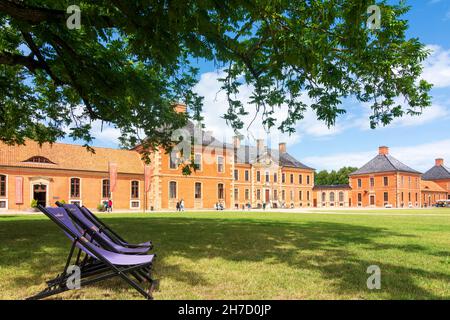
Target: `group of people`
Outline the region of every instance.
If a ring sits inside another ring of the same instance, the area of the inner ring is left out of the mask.
[[[105,213],[106,212],[112,212],[112,209],[113,203],[111,199],[107,200],[106,202],[106,199],[103,203]]]
[[[177,201],[176,206],[176,210],[179,211],[185,211],[185,207],[184,200],[182,199],[179,201]]]

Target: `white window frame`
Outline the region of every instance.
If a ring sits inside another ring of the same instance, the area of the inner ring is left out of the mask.
[[[178,182],[175,180],[172,180],[168,181],[168,199],[169,201],[178,199],[178,194],[179,196],[178,189]],[[174,190],[176,190],[176,194],[174,198],[172,198],[170,192],[171,194],[170,184],[173,182],[175,182],[176,189]]]
[[[130,200],[140,200],[141,196],[141,181],[139,180],[133,179],[135,180],[130,180],[130,191],[129,189]],[[137,198],[133,198],[132,195],[132,183],[134,182],[138,182],[138,196]]]
[[[112,199],[111,184],[111,180],[108,178],[103,178],[102,180],[101,178],[100,190],[101,188],[100,193],[101,200],[102,202],[107,199]],[[103,181],[106,181],[104,180],[109,180],[109,190],[110,196],[105,198],[104,196],[103,198]]]
[[[82,200],[82,181],[81,177],[74,176],[69,178],[69,193],[68,198],[69,204],[71,200],[76,201],[80,201],[78,202],[82,203],[81,198]],[[79,184],[80,191],[80,195],[79,199],[77,198],[72,198],[71,195],[71,180],[74,179],[79,179],[80,185]]]
[[[197,168],[198,173],[199,172],[202,172],[203,170],[203,158],[202,153],[195,153],[194,156],[194,165],[195,163],[195,158],[196,156],[200,156],[200,163],[199,168]]]
[[[203,183],[199,181],[195,181],[194,184],[194,201],[204,200],[203,199]],[[196,184],[200,184],[201,190],[200,189],[201,193],[201,197],[200,198],[196,198]]]
[[[9,208],[9,200],[8,193],[9,189],[8,187],[9,179],[9,175],[7,174],[0,173],[0,175],[2,175],[6,177],[5,186],[5,197],[0,197],[0,201],[5,201],[6,203],[6,207],[4,208],[0,208],[0,211],[7,211]]]
[[[137,199],[131,199],[130,202],[130,209],[133,210],[140,210],[141,208],[141,200]],[[138,202],[139,204],[139,206],[137,207],[132,207],[132,203],[134,202]]]
[[[78,205],[83,206],[83,203],[81,199],[69,199],[69,204],[75,204],[72,202],[77,202],[81,203]]]
[[[220,173],[224,173],[225,171],[225,159],[223,155],[218,155],[216,159],[217,161],[217,172]],[[222,170],[219,170],[220,166],[219,158],[220,159],[222,159]]]
[[[0,208],[0,211],[7,211],[9,207],[9,203],[8,199],[4,198],[0,198],[0,202],[5,202],[6,204],[5,208]]]

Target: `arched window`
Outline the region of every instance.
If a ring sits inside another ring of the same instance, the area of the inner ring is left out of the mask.
[[[324,192],[322,192],[322,202],[326,202],[326,193]]]
[[[102,180],[102,197],[105,198],[109,198],[110,196],[110,181],[109,179],[106,179]]]
[[[7,190],[6,175],[0,175],[0,197],[6,197]]]
[[[340,191],[342,192],[339,192],[339,202],[344,202],[344,192]]]
[[[70,183],[70,198],[79,198],[80,196],[80,179],[78,178],[71,178]]]
[[[40,163],[43,164],[56,164],[48,159],[48,158],[40,156],[34,156],[30,158],[22,162]]]
[[[139,198],[139,181],[131,181],[131,198],[135,199]]]
[[[332,192],[330,194],[330,202],[335,202],[335,194],[336,193]]]

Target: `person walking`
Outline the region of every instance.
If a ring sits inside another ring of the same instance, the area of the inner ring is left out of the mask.
[[[184,211],[184,201],[185,200],[181,199],[180,204],[180,211]]]
[[[181,202],[177,201],[176,206],[176,210],[177,212],[180,211],[180,203]]]
[[[109,199],[108,202],[107,206],[108,208],[108,212],[112,212],[112,207],[113,203],[111,199]]]

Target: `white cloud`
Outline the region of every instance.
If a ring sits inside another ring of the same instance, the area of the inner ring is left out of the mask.
[[[434,165],[434,158],[442,158],[447,159],[450,163],[450,139],[440,141],[412,146],[395,146],[390,148],[390,154],[407,165],[422,172],[426,171]],[[349,166],[360,167],[376,156],[378,150],[374,150],[370,151],[365,151],[350,153],[339,153],[321,157],[319,156],[307,157],[303,159],[306,163],[311,163],[320,170],[323,169],[338,169],[344,166]]]
[[[438,45],[428,45],[427,48],[433,52],[424,63],[423,78],[434,85],[435,88],[442,88],[450,86],[450,50],[446,50]]]
[[[348,116],[344,116],[340,118],[335,126],[328,128],[324,122],[317,120],[317,116],[313,110],[307,109],[304,115],[304,119],[300,120],[296,125],[296,132],[290,136],[287,134],[283,134],[274,126],[268,134],[263,127],[260,114],[252,124],[255,113],[253,105],[248,104],[252,93],[252,87],[243,85],[237,98],[246,106],[246,110],[251,111],[249,115],[242,117],[244,124],[244,128],[242,134],[248,135],[250,139],[255,138],[264,138],[272,140],[272,143],[279,141],[286,142],[291,145],[299,142],[306,135],[318,138],[324,138],[334,136],[342,132],[349,127]],[[196,92],[205,98],[204,103],[203,113],[207,130],[211,130],[216,137],[225,140],[230,141],[230,137],[234,135],[233,130],[225,124],[225,120],[221,118],[228,108],[228,104],[225,93],[226,92],[220,91],[220,85],[218,78],[224,77],[224,72],[213,72],[203,73],[195,89]],[[274,117],[278,120],[277,125],[287,117],[287,107],[283,106],[275,111]],[[309,105],[312,103],[311,99],[305,94],[300,99]],[[250,123],[252,123],[250,127],[249,132],[245,131]]]

